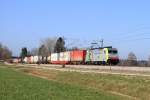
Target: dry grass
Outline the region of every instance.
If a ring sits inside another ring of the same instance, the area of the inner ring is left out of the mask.
[[[24,67],[23,69],[20,68],[18,69],[24,72],[27,72],[28,74],[32,74],[32,75],[44,78],[55,81],[60,83],[73,85],[75,86],[79,86],[90,89],[94,89],[98,90],[112,93],[119,96],[120,95],[126,97],[128,97],[128,99],[136,99],[145,100],[149,100],[150,96],[150,77],[136,76],[132,76],[116,75],[104,74],[88,73],[70,72],[65,72],[53,70],[40,69],[32,68],[28,68]],[[28,71],[23,71],[26,70]]]
[[[83,87],[79,85],[69,84],[63,84],[66,82],[61,82],[57,80],[58,76],[58,72],[52,71],[50,74],[49,71],[43,71],[39,69],[34,70],[34,69],[27,68],[22,68],[16,69],[15,67],[11,68],[9,68],[5,66],[0,67],[0,100],[123,100],[127,99],[121,96],[117,96],[106,92],[98,91],[95,89],[90,89]],[[48,80],[42,79],[44,77],[45,78],[49,78],[52,80]],[[35,77],[27,74],[31,74],[37,76],[39,76],[37,77]],[[42,78],[40,78],[38,77],[42,77]]]
[[[142,77],[138,78],[135,76],[127,76],[111,75],[95,74],[72,72],[64,72],[51,70],[35,69],[29,72],[31,73],[31,74],[36,76],[44,78],[55,81],[66,84],[72,84],[72,85],[85,87],[89,89],[93,89],[105,91],[118,95],[124,96],[129,98],[130,99],[141,99],[148,100],[149,96],[150,97],[149,93],[150,89],[147,90],[147,92],[141,90],[142,88],[146,89],[148,85],[149,88],[149,85],[145,82],[147,79],[146,77]],[[145,85],[147,86],[141,87],[142,82],[141,84],[140,81],[144,82]],[[146,81],[149,83],[150,83],[150,82]]]

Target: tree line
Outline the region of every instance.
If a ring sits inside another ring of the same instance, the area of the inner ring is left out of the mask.
[[[0,43],[0,59],[1,61],[4,60],[10,59],[12,57],[12,53],[10,49],[6,46]]]
[[[136,55],[132,52],[131,51],[128,55],[127,59],[120,60],[120,63],[117,65],[124,66],[133,66],[146,67],[150,67],[150,55],[148,59],[149,60],[137,60],[137,59]]]
[[[53,37],[55,38],[48,38],[41,40],[40,47],[38,48],[34,48],[30,51],[28,51],[26,47],[23,47],[21,50],[20,58],[21,57],[23,59],[27,56],[36,56],[36,55],[44,57],[50,55],[52,53],[57,53],[66,51],[65,42],[64,38],[62,37],[58,37],[60,38]]]

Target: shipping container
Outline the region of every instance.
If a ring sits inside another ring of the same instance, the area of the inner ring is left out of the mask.
[[[70,52],[68,51],[66,52],[61,52],[59,56],[59,63],[62,64],[68,64],[70,61]]]
[[[34,64],[38,63],[38,58],[39,60],[38,56],[34,56],[33,58],[33,62]]]
[[[78,64],[81,63],[85,63],[86,50],[73,50],[75,51],[71,51],[70,56],[71,54],[71,62]]]
[[[27,63],[30,64],[31,64],[31,57],[29,57],[31,56],[27,57]]]
[[[50,65],[51,61],[51,56],[48,56],[47,59],[47,60]]]
[[[30,57],[31,61],[30,63],[32,63],[33,65],[34,61],[34,56],[32,56]]]
[[[23,63],[28,63],[28,58],[26,56],[23,61],[25,62]]]
[[[52,53],[51,56],[51,63],[54,64],[59,64],[59,53]]]

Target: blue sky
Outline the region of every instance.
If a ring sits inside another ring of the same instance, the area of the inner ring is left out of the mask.
[[[126,58],[129,52],[133,52],[137,55],[138,59],[147,59],[150,54],[150,21],[150,1],[148,0],[0,0],[0,42],[6,45],[12,50],[14,55],[19,55],[21,47],[27,46],[30,49],[39,46],[40,40],[49,37],[60,36],[64,36],[68,42],[73,41],[77,42],[75,44],[80,46],[85,47],[90,44],[94,40],[98,40],[102,38],[104,39],[104,46],[111,45],[114,47],[118,48],[120,57],[122,58]]]

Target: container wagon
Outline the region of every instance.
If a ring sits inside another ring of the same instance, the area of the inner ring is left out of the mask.
[[[52,53],[51,56],[51,63],[54,64],[59,64],[59,53]]]
[[[63,52],[59,53],[59,59],[58,63],[61,64],[69,64],[70,62],[70,51],[66,51],[68,52]]]
[[[71,59],[71,64],[85,64],[86,50],[73,50],[75,51],[70,51]]]

